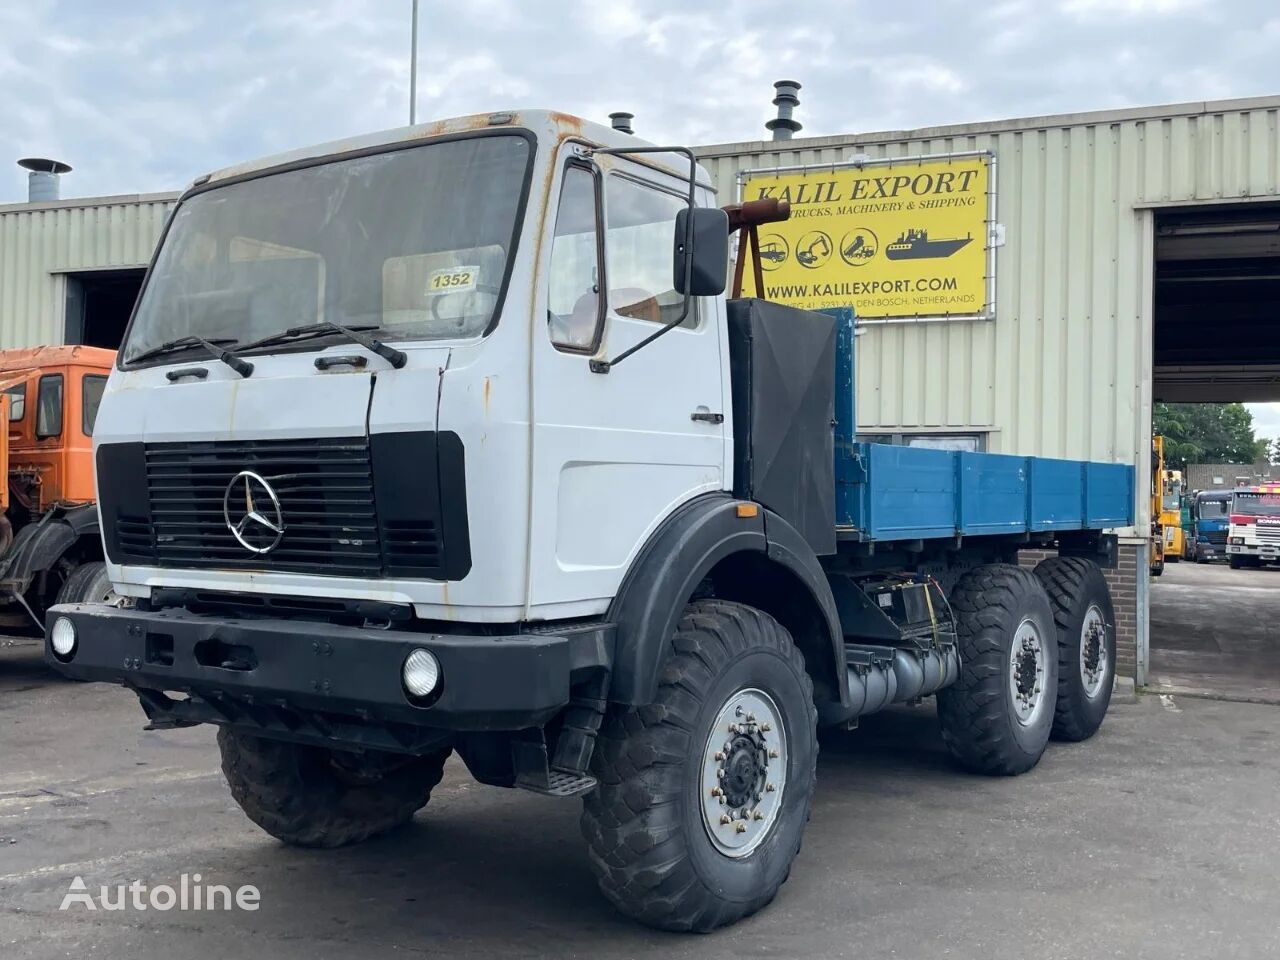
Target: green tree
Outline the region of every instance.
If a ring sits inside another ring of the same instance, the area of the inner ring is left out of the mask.
[[[1242,403],[1186,403],[1174,404],[1156,403],[1153,417],[1155,434],[1165,436],[1165,458],[1168,469],[1185,469],[1189,463],[1252,463],[1269,456],[1269,441],[1255,437],[1252,416]]]

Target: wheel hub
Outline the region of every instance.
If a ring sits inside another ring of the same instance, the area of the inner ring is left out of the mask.
[[[707,739],[700,778],[701,806],[705,828],[712,842],[721,853],[734,858],[746,856],[768,836],[780,812],[786,772],[786,739],[780,712],[772,699],[762,691],[748,688],[731,696],[719,712]]]
[[[1047,700],[1044,689],[1047,669],[1046,648],[1036,624],[1029,619],[1022,621],[1014,635],[1010,653],[1009,686],[1016,716],[1021,725],[1029,725],[1037,720]]]
[[[1091,699],[1097,696],[1103,686],[1108,667],[1107,658],[1107,627],[1101,612],[1096,606],[1091,606],[1086,613],[1081,629],[1080,650],[1080,661],[1081,679],[1086,695]]]

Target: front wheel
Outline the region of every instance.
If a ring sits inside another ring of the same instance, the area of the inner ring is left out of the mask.
[[[1018,775],[1038,764],[1051,734],[1058,688],[1057,634],[1048,597],[1034,573],[1014,565],[994,564],[976,568],[961,578],[949,597],[956,619],[961,671],[956,683],[938,692],[937,701],[944,743],[960,764],[976,772],[1001,775]]]
[[[74,568],[59,590],[55,602],[59,604],[66,603],[114,603],[118,598],[108,576],[105,563],[101,561],[89,561]]]
[[[620,911],[647,925],[668,930],[705,932],[745,917],[769,903],[788,875],[810,812],[816,772],[816,717],[811,680],[788,632],[767,614],[742,604],[709,600],[690,603],[679,622],[654,702],[644,707],[611,709],[597,743],[594,769],[600,785],[585,801],[581,824],[601,891]]]
[[[371,750],[360,754],[268,739],[223,727],[217,732],[223,772],[235,800],[252,821],[269,834],[292,846],[331,848],[359,842],[407,823],[428,800],[432,789],[440,782],[449,752],[447,748],[425,756],[407,756]]]

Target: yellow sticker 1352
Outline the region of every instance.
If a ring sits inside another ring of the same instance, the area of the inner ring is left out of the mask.
[[[447,268],[434,271],[428,276],[427,294],[447,293],[469,291],[475,288],[477,281],[478,268],[473,266]]]

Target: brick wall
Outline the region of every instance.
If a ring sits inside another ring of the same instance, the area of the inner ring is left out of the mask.
[[[1117,676],[1136,678],[1137,672],[1138,603],[1137,596],[1138,557],[1146,555],[1142,544],[1119,544],[1117,568],[1103,571],[1111,594],[1116,620],[1117,644]],[[1045,558],[1055,555],[1056,550],[1026,549],[1019,552],[1020,565],[1033,567]]]

